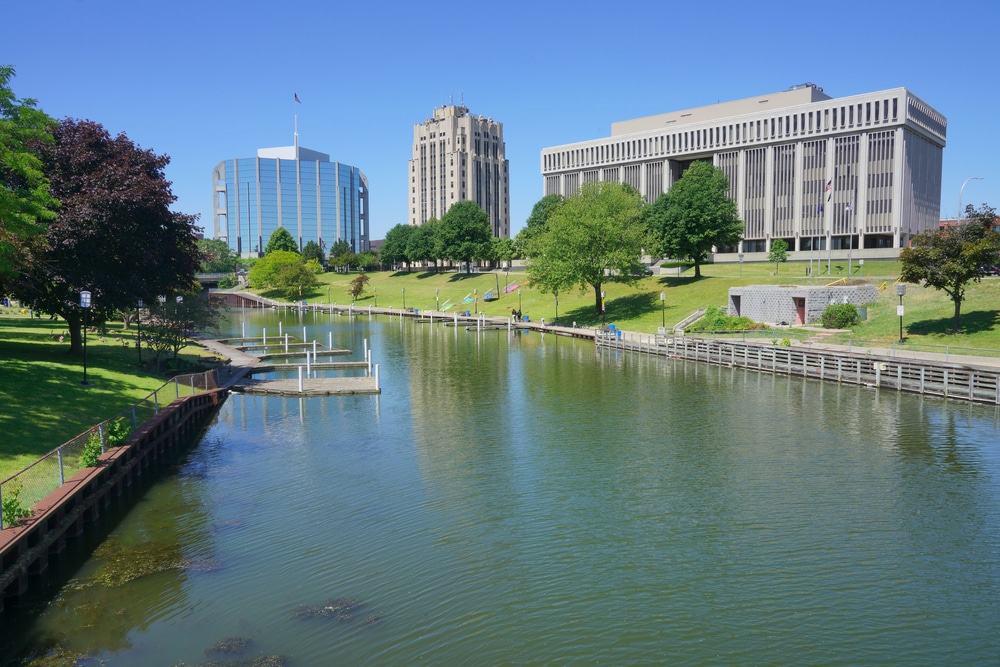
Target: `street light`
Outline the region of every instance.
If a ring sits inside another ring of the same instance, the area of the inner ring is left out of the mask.
[[[377,309],[377,288],[373,288],[373,293],[374,305]]]
[[[474,287],[474,301],[475,313],[478,314],[478,289]]]
[[[554,322],[558,320],[558,291],[554,289],[555,309],[555,318]]]
[[[406,287],[402,288],[403,309],[404,310],[406,309],[405,302],[405,288]]]
[[[83,376],[82,385],[89,385],[87,377],[87,338],[88,312],[91,306],[91,291],[81,291],[80,296],[80,306],[84,312],[84,330],[83,347],[84,351]]]
[[[959,224],[962,216],[962,199],[965,186],[972,180],[984,180],[984,177],[970,177],[964,181],[960,189],[959,204],[958,216],[956,220],[956,224]]]
[[[183,296],[178,295],[175,300],[177,304],[181,304],[183,301]]]
[[[436,288],[435,291],[436,306],[436,310],[440,310],[439,295],[439,288]]]
[[[601,293],[601,304],[602,322],[602,326],[606,325],[605,324],[605,302],[606,292],[602,290]]]
[[[517,293],[518,295],[518,304],[519,302],[518,309],[518,314],[520,315],[522,310],[521,293],[521,289],[518,289]]]
[[[143,307],[143,301],[140,297],[137,301],[137,338],[138,360],[140,368],[142,364],[141,349],[141,310]]]
[[[897,312],[899,319],[899,344],[904,344],[903,333],[903,317],[904,313],[903,298],[906,292],[906,287],[905,283],[900,282],[895,285],[895,291],[899,298],[899,304],[897,308]]]
[[[742,277],[742,265],[744,258],[744,253],[739,253],[738,255],[739,263],[740,277]]]
[[[660,292],[661,310],[661,327],[665,329],[665,306],[666,296],[665,292]]]

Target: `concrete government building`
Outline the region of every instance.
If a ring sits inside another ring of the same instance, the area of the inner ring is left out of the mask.
[[[408,221],[410,225],[421,225],[431,219],[440,219],[452,205],[460,201],[469,200],[476,202],[488,215],[491,232],[494,237],[510,237],[508,162],[506,158],[502,124],[491,119],[472,115],[464,105],[449,105],[434,109],[433,117],[414,125],[412,158],[409,162],[410,197]]]
[[[258,149],[256,158],[233,158],[219,163],[213,171],[215,238],[225,239],[230,247],[242,257],[257,256],[263,253],[271,234],[280,226],[285,227],[297,241],[300,251],[308,241],[314,241],[327,253],[337,240],[346,240],[355,253],[369,249],[369,191],[366,177],[357,167],[331,161],[329,155],[298,146],[297,135],[294,146]]]
[[[894,257],[917,233],[938,228],[946,118],[905,88],[832,99],[814,84],[801,84],[783,92],[611,124],[611,137],[543,149],[541,156],[544,194],[572,195],[586,182],[607,181],[630,183],[651,203],[671,186],[694,160],[710,161],[728,175],[731,195],[746,226],[740,246],[716,249],[715,261],[737,261],[738,253],[767,253],[774,238],[787,241],[792,259],[807,259],[810,251],[826,251],[836,257]]]

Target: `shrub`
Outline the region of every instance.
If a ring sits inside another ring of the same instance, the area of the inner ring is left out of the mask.
[[[738,317],[728,316],[726,308],[715,306],[711,306],[706,309],[704,317],[697,323],[694,329],[701,331],[733,331],[754,330],[762,328],[763,326],[746,317]]]
[[[858,323],[859,319],[858,311],[856,306],[852,304],[834,304],[827,307],[824,311],[821,318],[821,322],[824,328],[837,329],[847,328]]]
[[[22,519],[29,517],[31,514],[31,510],[24,508],[20,498],[23,488],[22,483],[18,480],[4,485],[3,489],[2,508],[2,517],[4,527],[12,527],[18,525]]]
[[[221,289],[230,289],[236,287],[238,283],[233,275],[228,275],[218,280],[218,287]]]
[[[91,431],[87,441],[84,446],[80,461],[81,467],[96,467],[99,463],[99,458],[102,452],[102,446],[101,435],[95,426]]]

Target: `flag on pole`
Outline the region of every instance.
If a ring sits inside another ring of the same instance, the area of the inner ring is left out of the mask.
[[[297,93],[293,93],[294,97],[294,101],[301,104],[301,101]]]
[[[828,194],[828,202],[832,197],[832,192],[830,192],[830,191],[832,187],[832,179],[827,182],[827,183],[825,187],[825,192],[829,193]]]

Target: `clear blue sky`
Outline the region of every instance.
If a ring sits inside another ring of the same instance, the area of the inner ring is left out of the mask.
[[[816,82],[833,98],[904,86],[948,117],[948,143],[943,155],[942,216],[955,216],[962,182],[973,175],[985,178],[965,187],[963,203],[1000,205],[1000,93],[995,42],[1000,13],[996,1],[914,2],[593,2],[589,0],[480,3],[297,1],[144,2],[133,0],[58,0],[4,3],[0,63],[15,66],[14,94],[34,98],[50,116],[94,119],[114,134],[125,132],[135,143],[171,157],[167,172],[177,199],[175,210],[200,214],[200,225],[212,237],[211,170],[224,158],[255,156],[257,148],[292,144],[294,111],[299,113],[300,144],[359,167],[370,180],[372,239],[407,219],[407,169],[414,126],[451,99],[503,123],[509,162],[512,231],[519,230],[542,192],[539,162],[543,147],[609,136],[611,122],[784,90],[795,83]]]

